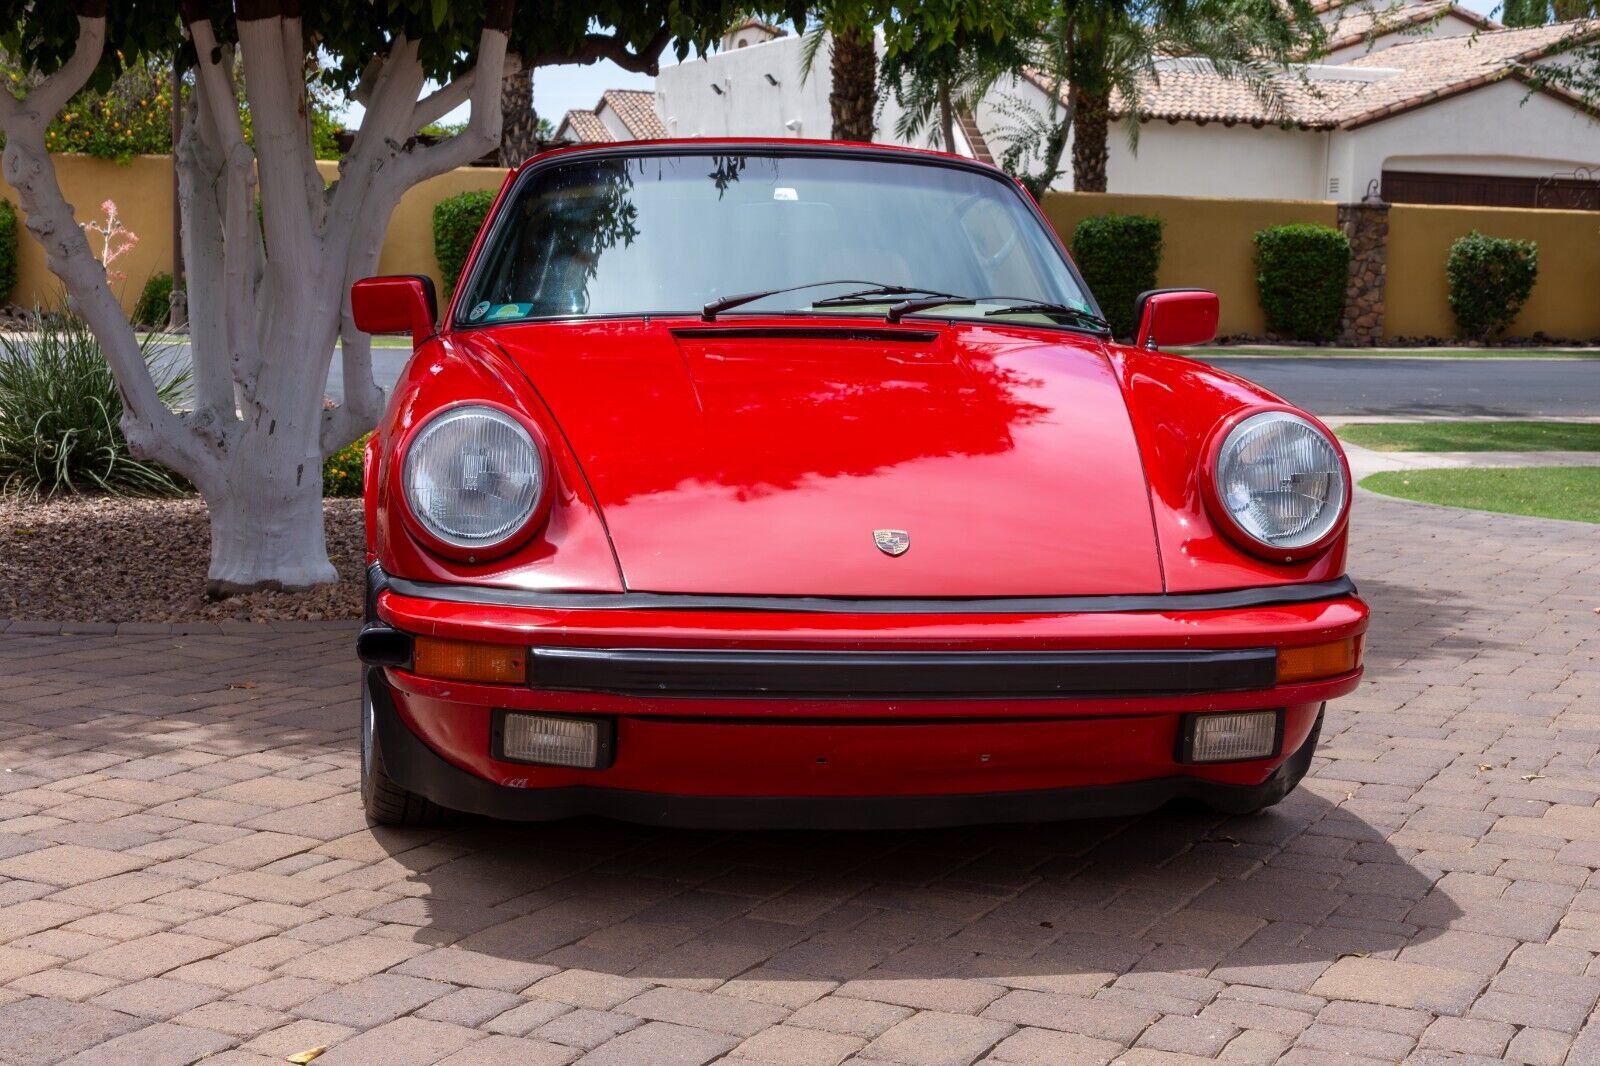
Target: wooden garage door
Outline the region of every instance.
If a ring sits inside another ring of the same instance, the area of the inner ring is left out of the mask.
[[[1535,178],[1384,170],[1382,182],[1382,198],[1391,203],[1443,204],[1600,210],[1600,181],[1568,177]]]

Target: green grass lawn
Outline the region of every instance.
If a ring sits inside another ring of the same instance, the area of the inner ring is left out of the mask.
[[[1432,421],[1409,423],[1352,423],[1339,427],[1336,432],[1340,438],[1358,446],[1379,451],[1453,452],[1490,451],[1600,451],[1600,423],[1545,421]]]
[[[1360,485],[1374,492],[1427,503],[1521,515],[1600,523],[1600,467],[1550,467],[1542,468],[1491,468],[1435,469],[1380,472],[1361,480]]]
[[[1227,357],[1282,358],[1308,357],[1323,358],[1419,358],[1442,359],[1533,359],[1588,360],[1600,359],[1600,349],[1569,350],[1522,348],[1348,348],[1295,346],[1291,347],[1203,347],[1178,349],[1185,354],[1200,358]]]

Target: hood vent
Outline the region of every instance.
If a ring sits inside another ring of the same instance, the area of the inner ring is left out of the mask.
[[[898,329],[893,328],[786,325],[782,326],[737,327],[685,327],[672,329],[672,335],[679,339],[721,340],[790,339],[875,342],[926,343],[935,340],[939,334],[933,331]]]

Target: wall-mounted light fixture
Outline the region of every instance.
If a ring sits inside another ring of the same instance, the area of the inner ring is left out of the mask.
[[[724,90],[720,84],[713,82],[711,85],[711,89],[716,95],[720,96],[724,95]]]
[[[779,85],[779,80],[774,77],[771,73],[765,73],[764,77],[768,84],[775,87]]]

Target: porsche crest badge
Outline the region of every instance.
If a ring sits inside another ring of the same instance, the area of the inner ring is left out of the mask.
[[[909,532],[904,530],[886,529],[873,530],[873,540],[879,550],[890,556],[898,556],[904,554],[909,548]]]

